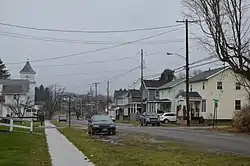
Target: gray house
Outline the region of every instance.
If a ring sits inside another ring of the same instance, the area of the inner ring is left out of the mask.
[[[158,80],[144,80],[143,82],[143,86],[142,84],[141,89],[143,92],[144,107],[143,110],[147,112],[156,112],[160,111],[163,106],[170,102],[169,100],[161,100],[159,97],[159,93],[158,88],[162,86],[167,83],[171,82],[174,78],[174,73],[173,71],[169,69],[165,69]]]

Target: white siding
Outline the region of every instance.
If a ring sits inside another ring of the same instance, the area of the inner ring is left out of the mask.
[[[177,85],[172,88],[159,90],[159,94],[160,100],[165,99],[169,99],[171,102],[171,112],[175,112],[176,111],[177,103],[175,99],[175,98],[178,94],[180,91],[184,91],[185,89],[185,82],[183,82]]]
[[[208,114],[213,115],[214,105],[213,99],[219,99],[218,113],[217,114],[218,119],[231,119],[235,111],[235,100],[241,100],[241,106],[244,106],[248,101],[247,99],[248,95],[247,91],[242,87],[241,86],[241,90],[236,90],[235,85],[237,81],[237,80],[230,69],[228,69],[223,72],[212,77],[207,81],[205,81],[205,90],[203,90],[202,85],[203,87],[203,82],[191,83],[190,86],[192,86],[192,91],[195,91],[199,93],[202,97],[202,99],[206,99],[206,113],[202,113],[200,114],[206,118],[210,116]],[[222,82],[223,86],[222,90],[218,90],[217,88],[217,84],[218,80]]]

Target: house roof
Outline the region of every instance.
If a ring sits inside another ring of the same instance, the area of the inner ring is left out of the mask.
[[[22,85],[3,85],[2,94],[19,94],[23,93],[28,92],[29,88],[28,86]]]
[[[0,79],[0,84],[4,85],[3,86],[2,93],[5,94],[18,94],[26,92],[28,92],[29,88],[29,82],[28,80],[18,79],[14,79],[4,80]]]
[[[141,91],[140,90],[132,89],[128,91],[130,92],[128,93],[130,93],[132,97],[141,97]]]
[[[158,88],[161,89],[166,89],[171,88],[185,81],[187,79],[183,78],[178,78],[180,79],[177,79],[165,84]]]
[[[144,83],[146,87],[157,88],[165,84],[166,82],[167,81],[159,80],[144,80]]]
[[[24,85],[29,84],[29,81],[25,79],[0,79],[0,84],[5,85]]]
[[[115,99],[120,97],[128,92],[126,89],[122,90],[121,88],[120,90],[116,90],[114,93],[114,97]]]
[[[21,73],[32,74],[36,74],[36,73],[31,66],[29,61],[27,61],[25,65],[20,72]]]
[[[219,67],[221,68],[210,69],[206,71],[202,72],[199,74],[191,78],[190,79],[190,83],[196,82],[205,81],[210,77],[218,73],[218,74],[222,71],[226,69],[228,69],[228,67],[224,68],[226,67]]]
[[[200,94],[197,92],[189,92],[188,95],[190,98],[201,98]],[[180,91],[176,97],[177,99],[181,94],[181,96],[186,97],[186,92],[185,91],[181,91],[181,93]]]

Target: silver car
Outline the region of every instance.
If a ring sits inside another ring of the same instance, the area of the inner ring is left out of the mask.
[[[58,118],[59,123],[60,122],[63,121],[63,122],[67,122],[67,118],[66,115],[60,115]]]

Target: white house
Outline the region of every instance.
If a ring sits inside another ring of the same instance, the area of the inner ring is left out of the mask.
[[[19,103],[24,104],[28,103],[30,105],[34,105],[35,97],[35,77],[36,73],[32,68],[28,60],[25,65],[20,72],[20,79],[14,79],[0,80],[0,92],[1,98],[4,100],[1,100],[0,117],[6,117],[7,114],[11,115],[11,111],[9,107],[6,105],[14,105],[18,98],[19,102]],[[30,109],[25,112],[24,116],[33,116],[33,113],[37,113],[37,107],[34,107],[34,109]]]
[[[192,116],[201,116],[205,119],[212,119],[215,114],[217,113],[217,119],[231,119],[235,111],[241,110],[241,108],[249,102],[249,97],[247,91],[241,85],[236,77],[237,75],[228,67],[220,67],[222,68],[210,69],[203,72],[198,75],[191,78],[190,81],[190,94],[189,92],[190,100],[190,109]],[[181,105],[185,107],[186,103],[185,94],[187,93],[182,92],[176,96],[177,101],[181,102],[180,106]],[[215,101],[213,100],[218,100],[218,107],[215,109]],[[216,111],[214,115],[214,109]]]
[[[161,104],[161,110],[165,112],[174,112],[176,113],[177,108],[178,104],[178,100],[177,102],[176,97],[180,92],[184,92],[185,88],[185,80],[187,79],[179,78],[181,79],[176,79],[158,88],[159,98],[162,101],[170,101]]]

